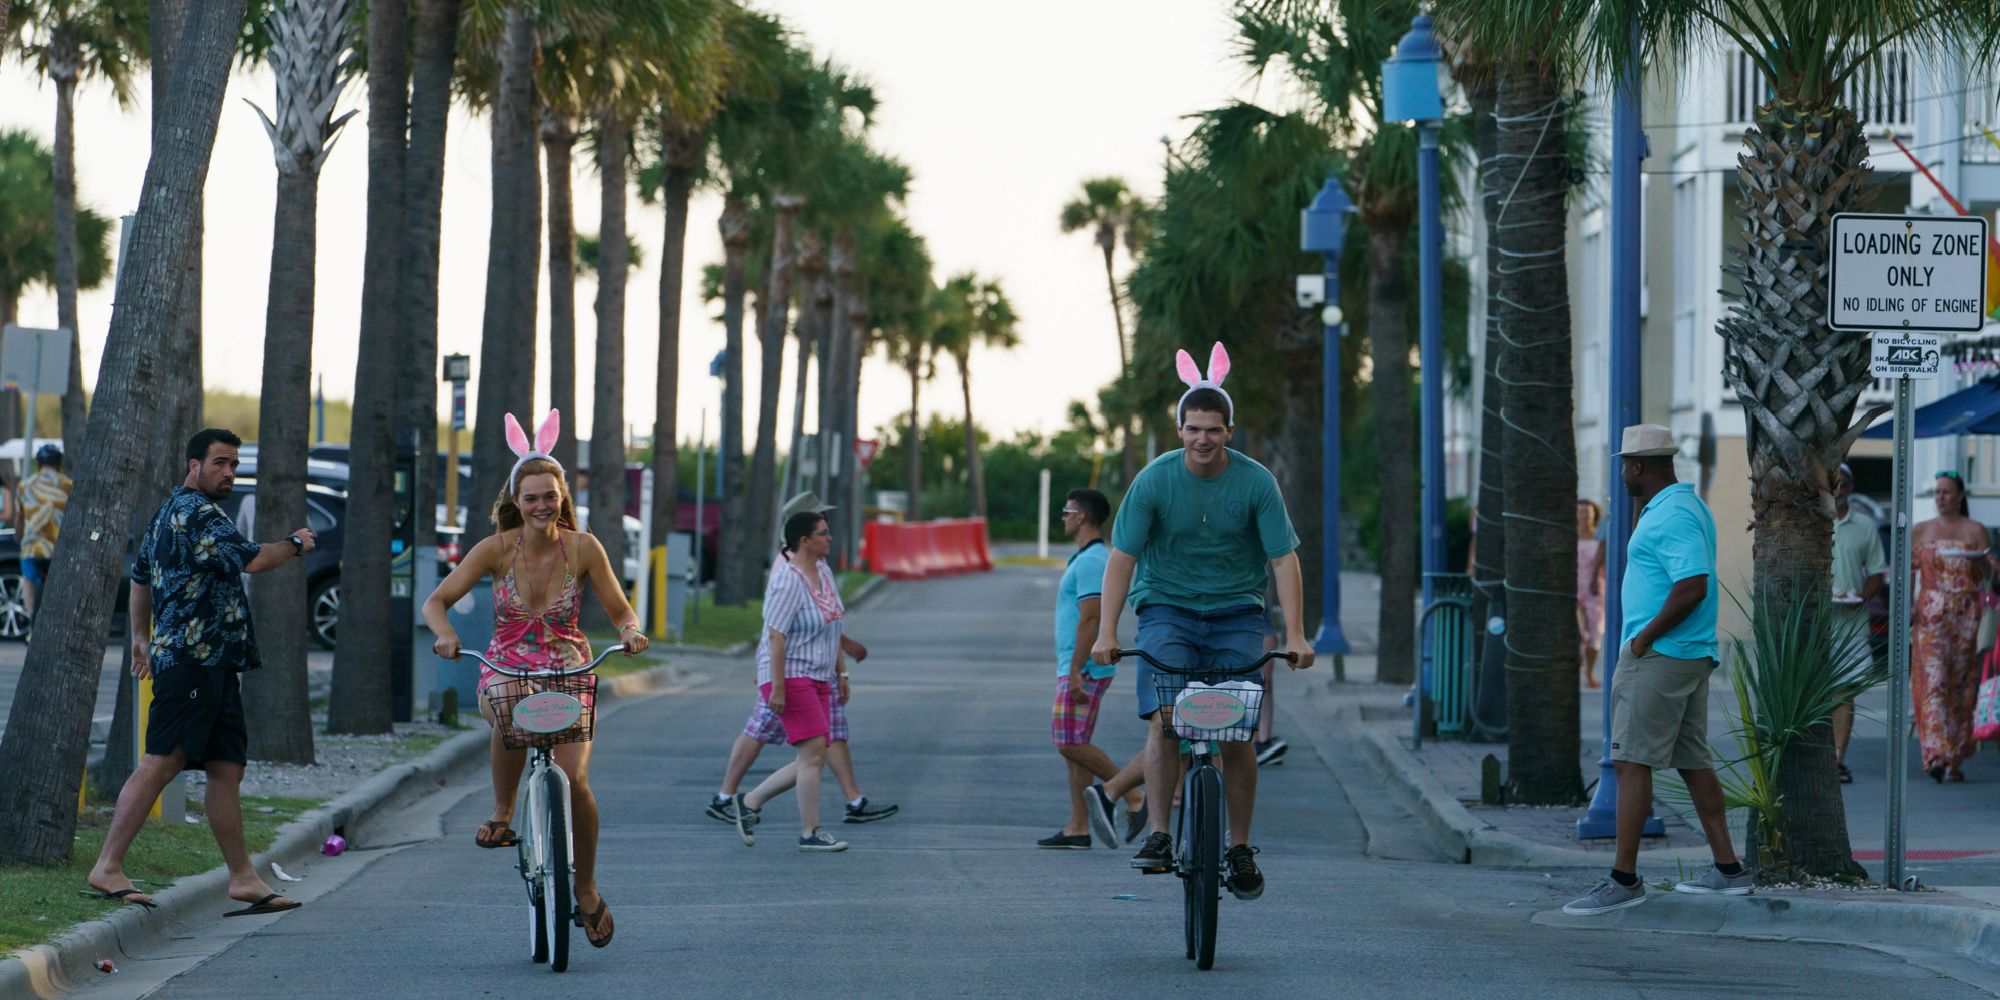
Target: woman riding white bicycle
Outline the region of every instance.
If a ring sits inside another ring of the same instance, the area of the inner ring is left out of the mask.
[[[582,580],[588,580],[607,614],[617,623],[628,654],[643,651],[649,644],[599,541],[579,529],[561,465],[547,455],[559,429],[559,414],[552,411],[541,427],[533,449],[511,414],[506,417],[508,443],[519,458],[490,515],[499,532],[478,542],[423,604],[425,620],[436,637],[433,648],[439,656],[456,660],[461,644],[445,613],[485,575],[494,579],[495,628],[486,656],[513,669],[566,669],[590,661],[589,642],[578,626]],[[577,912],[592,946],[603,947],[613,938],[613,921],[594,878],[599,818],[597,804],[588,781],[592,742],[560,744],[554,751],[556,763],[568,775],[574,807],[574,889]],[[514,847],[519,837],[510,826],[526,752],[504,747],[491,706],[492,696],[524,683],[482,668],[479,689],[480,711],[494,728],[490,748],[495,806],[491,818],[475,832],[475,843],[482,848]]]

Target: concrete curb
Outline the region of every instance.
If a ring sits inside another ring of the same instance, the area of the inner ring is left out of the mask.
[[[219,906],[228,886],[227,868],[219,867],[180,880],[152,895],[159,907],[154,911],[128,905],[99,919],[77,924],[49,942],[24,948],[0,959],[0,997],[56,997],[85,984],[98,973],[93,964],[100,958],[121,958],[169,941],[182,923],[209,918],[201,911]],[[327,837],[338,831],[353,844],[365,844],[368,820],[439,790],[459,771],[482,762],[490,733],[473,728],[448,740],[420,758],[390,767],[329,803],[303,814],[281,828],[271,847],[253,856],[253,867],[265,872],[272,861],[291,867],[316,854]],[[615,700],[675,689],[699,679],[666,662],[642,672],[600,679],[599,700]]]
[[[1889,949],[1905,948],[1944,953],[1975,963],[1989,973],[2000,967],[2000,911],[1969,906],[1864,900],[1838,901],[1793,896],[1760,894],[1744,897],[1703,896],[1649,891],[1647,904],[1601,916],[1568,916],[1557,909],[1534,914],[1535,924],[1570,929],[1613,929],[1712,934],[1748,938],[1829,942]]]

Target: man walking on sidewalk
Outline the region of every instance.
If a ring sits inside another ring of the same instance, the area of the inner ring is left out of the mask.
[[[1136,790],[1143,781],[1144,757],[1143,749],[1122,771],[1091,741],[1103,697],[1114,679],[1116,667],[1089,663],[1088,653],[1098,630],[1103,576],[1108,554],[1102,530],[1111,515],[1108,497],[1093,489],[1071,489],[1061,512],[1062,527],[1077,545],[1059,583],[1055,623],[1056,658],[1058,670],[1051,729],[1052,740],[1065,762],[1068,777],[1069,819],[1061,831],[1036,843],[1048,849],[1090,849],[1093,830],[1106,847],[1115,848],[1119,842],[1113,822],[1114,801],[1122,796],[1138,797]],[[1106,784],[1093,784],[1093,776]],[[1137,810],[1143,815],[1143,799]]]
[[[239,575],[271,570],[315,548],[314,531],[302,527],[283,540],[259,545],[242,536],[217,504],[232,493],[241,439],[227,430],[209,428],[197,433],[187,445],[187,478],[160,507],[136,548],[128,608],[132,627],[131,670],[137,678],[153,678],[154,690],[143,758],[122,789],[101,852],[86,881],[95,894],[153,908],[151,897],[135,889],[123,869],[125,855],[164,786],[184,769],[202,768],[207,773],[206,816],[229,872],[228,896],[246,906],[225,913],[226,917],[282,912],[301,905],[272,891],[251,865],[244,838],[239,787],[246,764],[247,730],[238,675],[261,664]]]
[[[1849,500],[1854,491],[1853,471],[1846,463],[1840,464],[1835,485],[1836,516],[1834,521],[1831,572],[1836,619],[1855,644],[1850,654],[1855,660],[1875,656],[1866,604],[1883,591],[1888,562],[1874,521],[1851,508]],[[1833,712],[1834,747],[1840,784],[1852,783],[1853,776],[1844,759],[1851,736],[1855,714],[1855,704],[1851,698]]]
[[[1611,757],[1618,781],[1616,854],[1610,874],[1588,893],[1562,907],[1571,915],[1600,914],[1644,903],[1646,889],[1636,873],[1639,842],[1653,802],[1653,771],[1669,767],[1678,768],[1697,812],[1716,864],[1699,877],[1676,885],[1680,892],[1750,894],[1753,880],[1733,852],[1724,816],[1724,795],[1714,770],[1707,735],[1709,678],[1716,661],[1717,585],[1715,579],[1716,537],[1713,519],[1690,485],[1677,482],[1673,462],[1677,451],[1667,427],[1647,424],[1626,428],[1620,452],[1621,477],[1632,498],[1643,506],[1630,539],[1621,592],[1623,641],[1611,690]]]
[[[47,574],[59,536],[61,522],[72,486],[70,479],[62,473],[63,453],[56,444],[44,444],[35,453],[37,472],[21,483],[21,501],[18,507],[22,521],[17,527],[20,544],[24,607],[31,621],[38,607],[40,590],[46,585]]]

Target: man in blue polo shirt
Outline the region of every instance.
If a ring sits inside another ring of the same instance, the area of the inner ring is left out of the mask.
[[[1617,845],[1611,874],[1585,895],[1563,907],[1565,914],[1599,914],[1644,903],[1646,889],[1636,873],[1639,842],[1653,799],[1653,771],[1670,767],[1679,770],[1698,814],[1716,864],[1697,878],[1677,884],[1677,892],[1743,895],[1752,892],[1752,879],[1734,854],[1724,816],[1724,795],[1714,770],[1707,735],[1709,679],[1717,660],[1716,624],[1719,585],[1715,577],[1716,535],[1712,515],[1690,485],[1677,482],[1673,462],[1677,450],[1667,427],[1637,424],[1625,430],[1620,452],[1621,478],[1635,502],[1643,505],[1629,542],[1621,593],[1623,639],[1610,694],[1612,721],[1609,753],[1618,777]]]
[[[1057,680],[1052,711],[1051,740],[1066,763],[1070,811],[1065,827],[1053,836],[1037,841],[1040,848],[1090,849],[1093,830],[1106,847],[1115,848],[1119,842],[1113,823],[1114,804],[1120,796],[1138,804],[1134,834],[1144,820],[1143,800],[1136,789],[1143,783],[1143,752],[1121,771],[1092,740],[1104,693],[1112,683],[1116,667],[1091,663],[1088,653],[1098,630],[1102,584],[1108,553],[1102,531],[1111,514],[1108,497],[1094,489],[1071,489],[1061,512],[1062,527],[1076,545],[1059,584],[1055,623]]]

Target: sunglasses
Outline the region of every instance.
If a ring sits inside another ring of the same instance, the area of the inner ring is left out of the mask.
[[[1063,516],[1073,515],[1082,513],[1080,509],[1066,507],[1059,512]]]
[[[1962,484],[1963,480],[1958,472],[1954,470],[1941,470],[1935,474],[1935,478],[1949,478]]]
[[[818,531],[812,532],[810,537],[821,538],[831,538],[831,530],[823,529]]]

